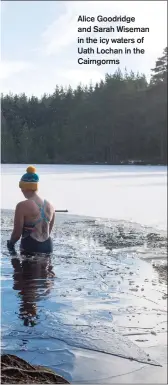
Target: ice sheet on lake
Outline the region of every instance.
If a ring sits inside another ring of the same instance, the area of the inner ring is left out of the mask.
[[[109,330],[104,330],[100,328],[88,328],[82,327],[86,330],[81,330],[81,328],[76,328],[72,326],[67,326],[59,324],[54,326],[54,331],[48,330],[45,324],[45,331],[38,336],[37,330],[34,334],[33,329],[29,330],[29,341],[26,345],[26,349],[33,352],[37,352],[42,349],[43,354],[48,351],[54,351],[53,347],[52,349],[48,348],[47,350],[41,346],[39,347],[39,339],[41,340],[41,344],[43,346],[42,339],[47,340],[46,339],[50,341],[55,340],[55,349],[57,352],[57,341],[61,341],[68,345],[71,348],[75,347],[79,348],[107,354],[151,365],[161,366],[159,363],[151,359],[145,352],[126,337],[123,336],[116,332]],[[5,332],[3,335],[3,344],[7,343],[10,338],[9,344],[7,344],[7,349],[14,350],[25,350],[25,345],[21,345],[21,339],[26,340],[25,333],[19,332],[20,331],[15,332],[14,329],[5,339]],[[13,341],[13,336],[15,338]]]

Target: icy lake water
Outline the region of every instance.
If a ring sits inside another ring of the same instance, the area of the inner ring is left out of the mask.
[[[53,202],[56,209],[69,209],[69,214],[58,214],[53,234],[54,244],[54,252],[50,259],[34,257],[29,259],[19,256],[11,259],[6,249],[6,242],[12,230],[13,210],[18,201],[23,199],[18,187],[18,182],[27,165],[3,165],[1,182],[2,238],[1,273],[2,303],[2,352],[16,354],[32,363],[51,367],[70,381],[77,382],[115,383],[122,382],[145,382],[148,377],[155,382],[158,376],[165,379],[166,351],[167,304],[166,233],[167,210],[166,203],[166,167],[134,166],[37,166],[40,177],[40,191],[42,195]],[[132,374],[140,371],[141,375],[136,381]]]

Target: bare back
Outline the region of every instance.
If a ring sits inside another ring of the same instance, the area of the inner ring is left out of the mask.
[[[27,200],[23,202],[24,226],[24,228],[28,228],[28,227],[32,226],[32,231],[30,235],[32,238],[40,242],[46,241],[49,237],[54,223],[55,215],[55,211],[52,205],[47,201],[42,200],[38,195],[33,199],[27,199]]]

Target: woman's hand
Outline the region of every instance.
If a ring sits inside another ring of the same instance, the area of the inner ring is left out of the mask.
[[[13,243],[12,244],[11,240],[7,240],[7,247],[11,255],[16,255],[15,247]]]

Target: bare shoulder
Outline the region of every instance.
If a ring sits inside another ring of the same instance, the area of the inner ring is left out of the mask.
[[[18,202],[15,208],[15,215],[21,216],[24,215],[25,211],[25,201],[22,201]]]
[[[27,201],[21,201],[19,202],[18,202],[16,206],[16,210],[18,210],[22,209],[25,205],[25,202]]]
[[[26,208],[30,207],[31,203],[29,200],[23,200],[25,201],[21,201],[16,205],[16,209],[17,211],[20,210],[20,211],[23,210],[23,212]]]
[[[50,202],[47,200],[45,200],[45,201],[50,208],[51,210],[55,212],[54,205],[53,206],[52,202]]]

